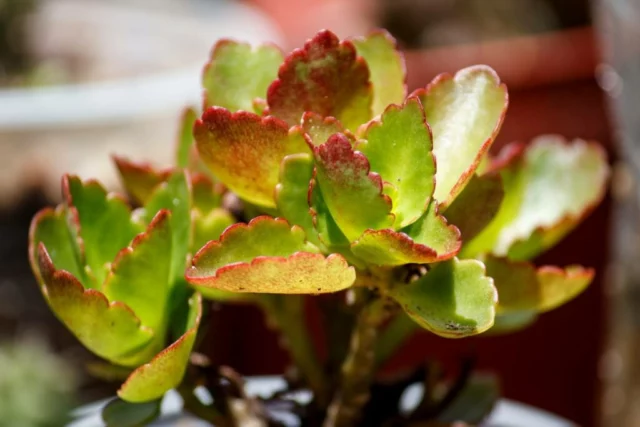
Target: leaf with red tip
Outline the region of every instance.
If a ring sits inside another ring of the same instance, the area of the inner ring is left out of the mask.
[[[278,73],[278,78],[268,87],[267,98],[270,114],[277,116],[293,126],[299,123],[304,112],[310,111],[325,117],[335,117],[348,129],[355,130],[359,125],[368,121],[371,117],[372,92],[367,65],[362,58],[357,57],[355,48],[351,42],[347,41],[340,42],[337,36],[325,29],[306,43],[303,49],[294,50],[285,60]]]
[[[211,242],[198,252],[194,258],[193,265],[186,273],[187,280],[195,287],[211,287],[233,292],[268,293],[312,293],[335,292],[350,286],[355,279],[355,272],[340,255],[333,254],[326,258],[320,254],[315,246],[305,241],[305,233],[297,226],[292,227],[284,220],[267,217],[259,217],[246,224],[237,224],[227,229],[218,242]]]
[[[178,136],[178,140],[176,152],[176,165],[181,168],[188,168],[191,162],[192,152],[195,145],[195,141],[193,135],[193,127],[197,119],[197,114],[194,108],[189,107],[184,110],[180,122],[180,127]]]
[[[311,112],[305,112],[302,117],[301,124],[304,133],[309,136],[311,142],[314,146],[318,146],[326,142],[333,134],[346,132],[341,123],[336,119],[332,117],[322,117],[321,115]]]
[[[58,269],[67,271],[81,282],[86,282],[84,266],[80,264],[79,253],[79,249],[73,240],[66,221],[66,212],[63,205],[59,205],[55,210],[51,208],[46,208],[38,212],[34,217],[31,223],[29,234],[29,257],[31,268],[39,283],[44,284],[39,270],[38,253],[38,247],[42,242],[48,250],[50,257],[54,266]]]
[[[370,172],[369,162],[365,156],[358,152],[354,151],[347,137],[342,134],[334,134],[326,143],[314,148],[314,152],[316,167],[316,180],[325,202],[333,218],[345,235],[351,240],[355,240],[367,229],[382,229],[391,227],[395,219],[391,211],[392,206],[390,198],[383,194],[383,182],[378,174]]]
[[[222,108],[213,107],[206,111],[201,119],[196,122],[194,133],[200,156],[218,179],[241,197],[254,204],[270,208],[275,207],[273,192],[278,180],[279,166],[285,155],[308,152],[309,149],[300,130],[295,128],[290,131],[285,123],[273,117],[261,117],[254,114],[241,111],[233,114]]]
[[[287,156],[283,159],[280,169],[280,179],[275,191],[275,198],[279,213],[291,223],[300,226],[306,233],[308,240],[319,246],[319,241],[316,230],[314,228],[308,199],[309,195],[309,187],[313,174],[313,160],[310,154],[302,153]]]
[[[359,258],[364,260],[368,263],[379,265],[394,266],[413,263],[421,264],[438,262],[454,257],[460,249],[461,243],[459,230],[454,226],[448,225],[445,219],[437,213],[437,208],[433,202],[426,213],[416,222],[401,232],[395,232],[391,230],[368,230],[352,244],[351,251]]]
[[[558,267],[546,266],[536,268],[528,262],[517,262],[490,256],[484,261],[487,268],[487,275],[492,276],[499,295],[498,314],[505,314],[524,312],[546,312],[566,303],[584,291],[591,282],[594,276],[594,269],[588,269],[578,266],[570,266],[563,269]]]
[[[119,172],[122,183],[127,192],[135,202],[141,205],[145,204],[156,187],[166,180],[171,171],[157,171],[149,163],[134,163],[122,157],[114,156],[113,158]]]
[[[533,141],[520,156],[508,162],[501,172],[505,191],[505,196],[500,209],[493,221],[471,242],[465,246],[464,254],[471,255],[487,252],[520,260],[529,259],[555,244],[570,231],[597,206],[604,196],[609,172],[604,151],[599,145],[579,140],[569,143],[560,137],[544,136]]]
[[[449,338],[460,338],[481,333],[490,328],[494,322],[497,294],[491,278],[486,276],[484,265],[478,260],[462,260],[454,259],[437,264],[422,277],[406,285],[400,284],[391,289],[390,296],[397,301],[408,315],[421,326],[438,335]]]
[[[464,242],[469,241],[477,235],[493,220],[500,208],[504,195],[504,191],[501,176],[498,174],[487,174],[483,175],[474,175],[465,188],[448,208],[445,213],[445,217],[460,230]]]
[[[117,364],[128,366],[134,366],[144,361],[141,352],[153,339],[153,331],[141,325],[140,321],[128,306],[120,302],[109,302],[101,292],[91,289],[85,290],[80,282],[68,272],[55,267],[42,241],[37,248],[38,268],[44,282],[43,291],[54,313],[85,347],[99,356]]]
[[[508,104],[508,96],[506,86],[502,84],[494,70],[487,66],[472,66],[459,71],[454,76],[442,74],[435,78],[425,89],[416,91],[423,104],[427,120],[433,132],[434,153],[437,160],[436,186],[434,198],[440,201],[443,206],[448,206],[463,189],[472,176],[484,156],[488,151],[502,124]]]
[[[172,233],[171,222],[171,215],[168,210],[161,210],[153,219],[145,232],[137,236],[130,245],[118,254],[112,264],[111,271],[103,286],[103,292],[110,301],[120,301],[132,309],[144,325],[150,328],[160,337],[164,337],[164,330],[166,326],[166,309],[170,292],[171,282]]]
[[[373,87],[373,101],[372,108],[374,117],[380,114],[391,104],[401,104],[407,95],[406,76],[406,68],[403,55],[398,51],[395,39],[385,30],[377,30],[364,37],[359,37],[352,40],[357,49],[357,53],[364,58],[370,71],[370,77]]]
[[[192,173],[191,178],[192,195],[193,203],[193,208],[198,210],[203,213],[207,213],[214,209],[221,207],[223,197],[227,189],[221,183],[215,183],[206,175],[199,173]]]
[[[83,284],[87,287],[98,289],[104,281],[109,269],[109,264],[120,250],[128,245],[131,240],[141,231],[141,227],[132,221],[130,209],[123,199],[116,195],[107,193],[105,189],[96,181],[88,181],[83,183],[78,177],[66,175],[63,179],[63,191],[66,201],[73,233],[78,239],[79,246],[83,249],[84,261],[89,269],[90,276],[96,279]]]
[[[393,212],[396,217],[395,227],[399,228],[409,225],[420,217],[426,210],[435,187],[436,164],[432,152],[431,131],[426,123],[423,109],[417,97],[411,97],[401,106],[391,105],[385,110],[380,120],[371,121],[364,134],[364,140],[357,145],[357,149],[367,156],[372,170],[380,174],[383,180],[393,185],[396,191],[392,197],[393,203]]]
[[[222,40],[215,45],[209,62],[206,66],[203,76],[204,96],[204,109],[213,106],[219,106],[233,111],[242,110],[261,113],[259,109],[254,108],[256,98],[264,98],[271,82],[276,78],[279,67],[283,60],[283,55],[277,47],[270,45],[262,45],[254,48],[248,44],[227,40]]]
[[[202,298],[196,292],[189,301],[189,309],[185,332],[179,339],[154,357],[151,361],[137,368],[128,378],[118,391],[118,396],[122,399],[132,403],[152,401],[160,398],[168,391],[179,385],[184,376],[200,323],[202,314]]]

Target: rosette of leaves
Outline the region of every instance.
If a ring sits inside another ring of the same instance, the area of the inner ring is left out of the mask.
[[[54,209],[48,207],[37,214],[31,225],[29,255],[33,271],[39,282],[44,297],[55,314],[86,348],[110,363],[126,369],[129,373],[118,392],[120,398],[129,402],[158,402],[163,393],[181,383],[195,339],[201,316],[201,296],[188,288],[183,278],[192,232],[192,184],[188,174],[179,170],[168,173],[165,181],[156,187],[140,209],[132,211],[122,197],[108,192],[96,181],[83,181],[75,176],[65,176],[62,181],[63,203]]]
[[[216,289],[234,292],[314,294],[339,291],[359,284],[373,287],[396,302],[417,324],[444,337],[464,337],[491,329],[496,316],[527,316],[559,306],[580,292],[591,280],[593,271],[579,267],[537,269],[525,261],[551,246],[569,231],[601,200],[608,172],[604,155],[595,144],[544,138],[523,149],[510,148],[495,160],[487,154],[502,124],[508,104],[507,89],[492,69],[480,65],[437,77],[424,88],[407,96],[404,61],[390,36],[378,31],[367,37],[341,41],[329,31],[323,31],[285,57],[273,46],[256,47],[229,41],[218,43],[204,72],[204,112],[193,128],[198,155],[214,176],[249,205],[267,214],[227,229],[219,240],[208,243],[197,254],[185,277],[198,290]]]

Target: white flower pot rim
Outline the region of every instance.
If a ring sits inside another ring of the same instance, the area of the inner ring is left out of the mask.
[[[575,424],[545,411],[508,399],[500,399],[494,410],[482,426],[489,427],[575,427]],[[211,425],[187,415],[181,415],[181,399],[177,392],[171,391],[165,397],[162,404],[162,417],[157,421],[151,424],[150,427],[206,427]],[[79,408],[72,414],[76,420],[66,427],[104,427],[99,413],[110,399],[98,402]],[[285,387],[285,381],[280,377],[272,376],[247,377],[246,388],[248,394],[254,396],[267,396]],[[401,401],[401,406],[417,405],[417,401],[411,403],[411,396]],[[308,401],[309,396],[301,392],[300,401]]]

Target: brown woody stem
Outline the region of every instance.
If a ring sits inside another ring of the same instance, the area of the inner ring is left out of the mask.
[[[334,397],[328,409],[324,427],[343,427],[356,425],[362,409],[368,401],[370,396],[370,388],[375,372],[375,347],[378,331],[383,323],[387,320],[390,310],[386,300],[377,297],[365,305],[359,314],[351,338],[349,353],[342,366],[341,386]]]

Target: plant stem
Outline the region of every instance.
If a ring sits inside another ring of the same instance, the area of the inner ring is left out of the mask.
[[[390,311],[386,300],[377,297],[365,305],[359,313],[351,338],[349,353],[342,366],[341,385],[328,409],[324,427],[344,427],[356,425],[362,409],[370,397],[370,387],[375,371],[375,347],[378,330],[388,317]]]
[[[263,308],[280,333],[295,365],[300,371],[319,404],[322,405],[326,403],[328,390],[323,371],[313,344],[310,338],[310,334],[306,326],[304,308],[304,297],[299,295],[265,295],[261,302]]]
[[[195,396],[193,387],[186,383],[183,383],[176,388],[183,400],[184,409],[199,418],[212,423],[216,426],[223,427],[235,427],[235,423],[224,416],[213,407],[204,404]]]

